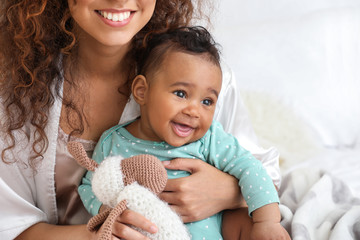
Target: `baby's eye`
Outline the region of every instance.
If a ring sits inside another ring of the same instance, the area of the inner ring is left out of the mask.
[[[185,91],[179,90],[177,90],[173,92],[177,97],[184,98],[186,97],[186,95]]]
[[[213,100],[209,99],[205,99],[202,101],[202,105],[203,104],[207,106],[210,106],[214,103]]]

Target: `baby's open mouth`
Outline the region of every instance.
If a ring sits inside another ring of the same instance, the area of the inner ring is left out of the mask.
[[[188,125],[183,124],[174,122],[172,122],[172,126],[174,131],[178,136],[182,137],[186,137],[190,135],[194,130],[194,128]]]

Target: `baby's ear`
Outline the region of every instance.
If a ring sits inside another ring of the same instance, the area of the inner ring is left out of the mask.
[[[132,93],[136,102],[140,105],[143,105],[145,102],[145,97],[148,89],[148,85],[146,77],[142,75],[137,75],[133,81],[132,86]]]

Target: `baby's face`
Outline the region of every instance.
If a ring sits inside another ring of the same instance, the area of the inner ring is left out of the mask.
[[[146,95],[146,103],[143,107],[142,112],[142,122],[149,131],[147,132],[149,139],[157,141],[164,141],[173,146],[180,146],[197,140],[203,136],[209,128],[212,122],[216,104],[221,89],[222,75],[220,68],[216,65],[200,55],[194,55],[181,52],[170,52],[166,56],[159,70],[155,73],[148,76],[149,88]]]

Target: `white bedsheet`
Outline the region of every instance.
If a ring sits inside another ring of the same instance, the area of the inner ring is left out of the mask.
[[[350,150],[336,150],[326,150],[304,162],[288,170],[284,175],[282,186],[279,192],[281,201],[282,223],[289,232],[293,240],[347,240],[360,239],[360,183],[359,179],[360,173],[360,149]]]
[[[293,171],[298,168],[302,168],[319,169],[329,173],[339,179],[343,181],[346,185],[350,187],[352,193],[356,196],[360,198],[360,149],[326,149],[307,159],[308,160],[296,165],[284,172],[284,175],[291,171]]]

